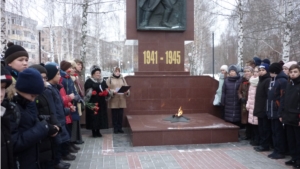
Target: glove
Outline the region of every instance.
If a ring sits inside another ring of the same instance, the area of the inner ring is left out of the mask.
[[[48,123],[49,131],[48,132],[48,136],[51,136],[57,133],[58,132],[57,128],[56,128],[52,125]]]
[[[247,103],[247,99],[243,98],[239,99],[241,100],[241,103],[246,104]]]
[[[81,98],[79,95],[76,95],[74,98],[75,101],[78,102],[82,99]]]
[[[99,93],[99,96],[107,96],[108,95],[108,91],[107,90],[103,90],[105,91]]]

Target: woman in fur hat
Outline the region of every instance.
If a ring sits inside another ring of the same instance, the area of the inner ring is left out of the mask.
[[[84,88],[85,86],[86,95],[85,99],[86,103],[86,129],[92,130],[92,136],[95,137],[102,137],[101,132],[100,134],[100,129],[107,129],[108,127],[108,123],[107,106],[105,98],[108,96],[108,90],[105,82],[104,81],[101,85],[101,70],[98,66],[94,65],[93,65],[90,70],[91,74],[91,78],[88,79],[85,83]]]

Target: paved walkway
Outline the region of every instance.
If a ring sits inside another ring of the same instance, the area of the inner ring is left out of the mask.
[[[76,160],[71,162],[71,169],[292,169],[292,167],[288,167],[284,165],[285,161],[289,160],[289,157],[281,160],[272,160],[266,156],[272,152],[259,153],[253,150],[253,148],[248,141],[242,141],[235,143],[209,144],[185,145],[156,146],[134,147],[131,146],[130,138],[128,133],[125,129],[125,134],[112,134],[111,129],[101,131],[103,138],[93,138],[90,131],[83,129],[83,138],[85,142],[83,145],[80,145],[81,149],[76,155],[77,156]]]

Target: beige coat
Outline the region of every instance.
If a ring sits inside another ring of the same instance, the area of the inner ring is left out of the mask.
[[[111,99],[109,100],[108,101],[108,108],[113,108],[111,109],[118,108],[126,108],[126,97],[129,97],[130,93],[130,90],[126,95],[124,94],[113,94],[114,91],[116,91],[116,89],[120,89],[123,86],[127,86],[127,85],[126,81],[122,75],[121,74],[119,78],[115,78],[112,74],[106,81],[107,86],[110,88]]]

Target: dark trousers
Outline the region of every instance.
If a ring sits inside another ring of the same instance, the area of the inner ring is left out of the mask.
[[[245,136],[248,138],[252,139],[252,137],[253,133],[252,135],[253,131],[252,130],[253,128],[251,124],[247,123],[246,125],[245,123]]]
[[[278,153],[283,154],[286,152],[286,143],[285,136],[286,136],[284,128],[282,122],[281,123],[279,119],[273,119],[271,120],[272,132],[272,136],[274,148],[274,152]]]
[[[272,129],[271,128],[271,121],[266,117],[268,116],[266,116],[262,118],[258,117],[258,126],[260,138],[260,146],[262,146],[264,148],[270,148],[271,138]]]
[[[54,155],[55,153],[54,160],[54,165],[58,165],[56,164],[60,163],[61,158],[63,157],[61,156],[65,156],[69,154],[69,144],[71,143],[67,142],[66,142],[59,144],[55,144],[54,147]]]
[[[254,125],[250,124],[252,133],[251,132],[251,137],[252,141],[257,142],[255,143],[260,143],[260,138],[258,125]]]
[[[112,111],[112,121],[114,129],[114,131],[120,130],[122,129],[123,115],[124,109],[122,108],[118,108],[120,109],[111,109]]]
[[[285,125],[286,129],[286,132],[288,144],[290,154],[293,160],[297,160],[297,162],[300,162],[300,127],[298,126]]]

